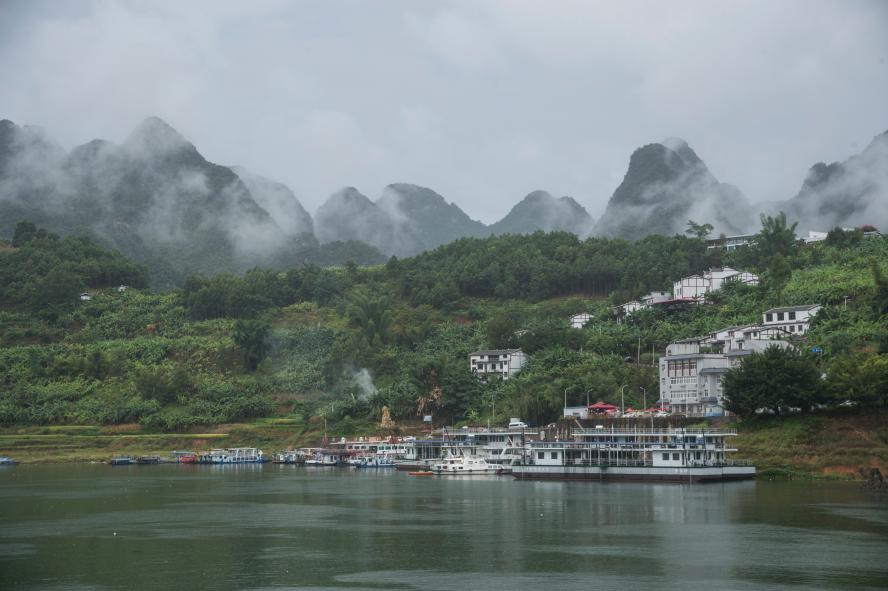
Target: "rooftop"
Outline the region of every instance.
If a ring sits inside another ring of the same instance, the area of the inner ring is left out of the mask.
[[[781,312],[802,311],[810,310],[821,307],[819,304],[810,304],[806,305],[790,306],[774,308],[765,311],[765,313],[777,313]]]
[[[494,355],[509,354],[521,352],[521,349],[496,349],[492,350],[485,350],[477,351],[470,353],[470,356],[483,355]]]

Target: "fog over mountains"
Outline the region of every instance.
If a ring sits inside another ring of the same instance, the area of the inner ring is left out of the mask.
[[[350,186],[333,193],[312,218],[289,188],[239,167],[226,167],[207,161],[189,141],[159,118],[150,117],[137,126],[121,145],[97,139],[66,152],[40,129],[0,120],[0,235],[11,236],[15,224],[25,218],[60,234],[88,233],[152,268],[154,273],[174,282],[191,272],[241,271],[256,266],[284,268],[311,263],[380,262],[390,255],[407,256],[465,237],[562,230],[584,237],[596,235],[637,239],[646,235],[683,233],[689,219],[715,225],[714,234],[751,232],[758,227],[758,210],[784,211],[805,230],[869,224],[888,229],[888,132],[876,137],[862,153],[840,163],[813,165],[798,194],[782,203],[752,206],[738,188],[718,181],[686,141],[671,139],[638,148],[630,157],[627,172],[597,223],[577,201],[538,190],[526,195],[499,221],[489,226],[472,219],[460,208],[429,188],[403,183],[390,184],[375,201]]]

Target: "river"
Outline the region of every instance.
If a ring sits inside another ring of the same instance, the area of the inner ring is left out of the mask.
[[[630,590],[888,589],[888,499],[849,483],[771,482],[766,481],[687,485],[643,483],[518,482],[506,477],[418,478],[389,470],[316,469],[290,466],[190,466],[25,465],[0,470],[0,589],[303,589],[498,590],[537,589]]]

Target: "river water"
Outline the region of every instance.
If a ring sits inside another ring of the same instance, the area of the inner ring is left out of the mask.
[[[421,590],[612,589],[629,590],[888,589],[888,499],[849,483],[748,482],[705,484],[521,482],[504,477],[418,478],[389,470],[316,469],[290,466],[189,466],[26,465],[0,470],[0,589],[380,589]]]

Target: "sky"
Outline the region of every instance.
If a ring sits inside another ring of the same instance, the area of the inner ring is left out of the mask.
[[[374,200],[389,183],[407,182],[430,187],[486,224],[495,221],[536,188],[574,197],[597,219],[625,173],[630,155],[637,147],[675,136],[686,140],[720,181],[737,185],[752,202],[784,200],[796,194],[811,164],[847,159],[888,128],[888,2],[881,0],[560,1],[472,0],[463,2],[339,1],[46,2],[31,0],[0,0],[0,117],[41,127],[67,149],[98,137],[120,143],[143,118],[154,114],[174,126],[212,162],[241,166],[288,185],[311,213],[343,186],[354,186]]]

